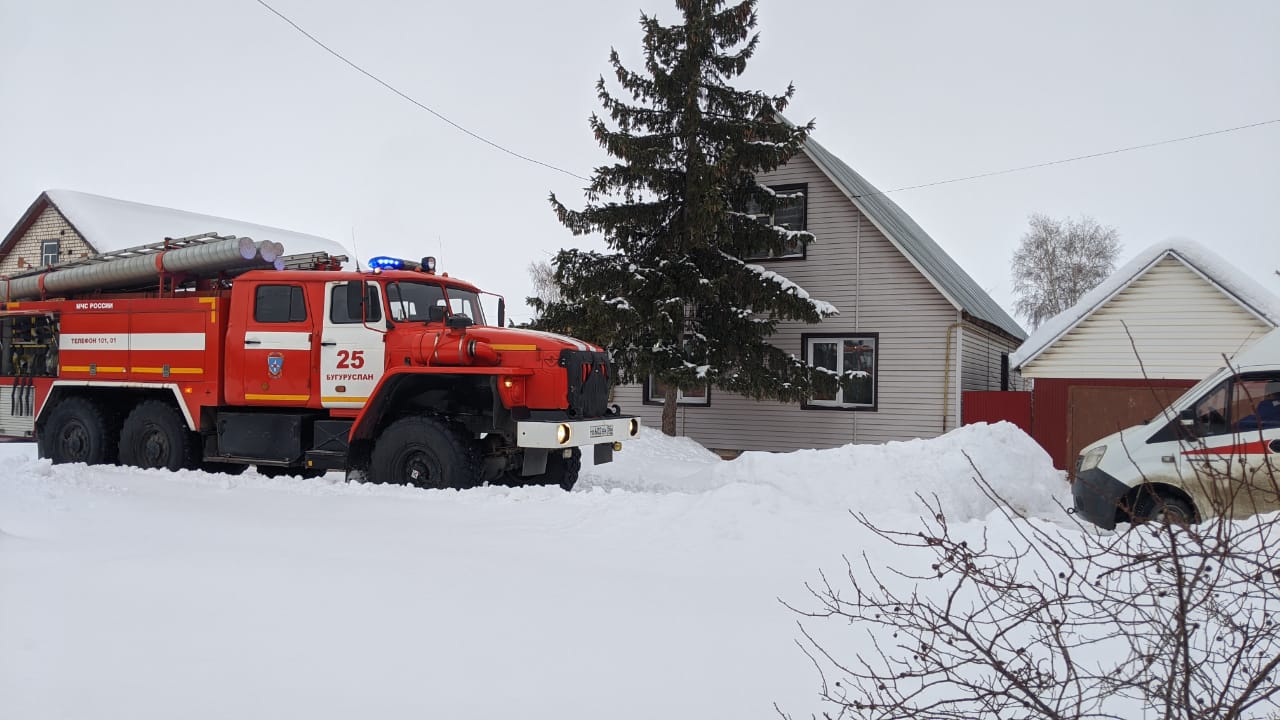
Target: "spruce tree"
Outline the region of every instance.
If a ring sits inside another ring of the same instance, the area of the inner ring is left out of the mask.
[[[576,235],[602,233],[610,252],[560,251],[555,260],[555,278],[563,295],[558,303],[533,303],[540,311],[539,325],[602,343],[612,351],[621,381],[647,381],[650,374],[665,387],[662,430],[674,436],[677,390],[712,386],[754,398],[799,401],[818,388],[834,387],[835,380],[767,341],[780,320],[813,322],[837,312],[780,275],[743,260],[788,252],[813,240],[812,234],[770,224],[774,208],[787,200],[756,181],[756,174],[775,169],[799,151],[814,123],[794,127],[779,116],[795,91],[790,85],[781,96],[736,89],[728,83],[743,73],[758,44],[756,0],[746,0],[727,7],[727,0],[676,0],[684,23],[668,26],[642,13],[644,72],[627,69],[614,49],[608,56],[618,85],[631,96],[630,102],[617,98],[601,76],[596,92],[612,124],[593,114],[589,123],[596,139],[617,162],[597,168],[585,192],[586,208],[572,211],[551,195],[550,201],[561,222]]]

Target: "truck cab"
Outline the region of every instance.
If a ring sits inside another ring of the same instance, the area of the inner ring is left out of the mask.
[[[218,431],[209,457],[223,462],[272,454],[281,467],[306,470],[342,469],[376,480],[454,487],[490,482],[534,482],[572,486],[583,447],[591,447],[596,463],[610,462],[616,443],[638,433],[639,422],[607,405],[613,365],[604,349],[575,339],[488,323],[477,286],[434,272],[426,262],[393,264],[378,258],[367,273],[251,271],[238,278],[232,290],[227,336],[226,404],[235,408],[232,426]],[[412,468],[413,460],[378,452],[388,436],[428,435],[449,451],[446,457],[427,452],[428,466]],[[277,444],[280,437],[298,437],[298,443]],[[312,447],[306,447],[307,428],[312,428]]]

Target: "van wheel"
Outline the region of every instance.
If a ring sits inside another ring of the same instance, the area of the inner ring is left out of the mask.
[[[459,489],[475,487],[479,484],[480,464],[474,443],[439,420],[426,416],[409,416],[395,421],[380,434],[373,448],[368,478],[374,483],[394,483],[434,489],[455,488]]]
[[[195,467],[193,434],[187,430],[185,419],[171,404],[158,400],[147,400],[138,404],[125,419],[120,438],[120,459],[122,464],[143,468],[177,470]]]
[[[50,458],[54,464],[73,463],[100,464],[113,464],[116,459],[116,429],[108,422],[104,413],[98,403],[83,397],[70,397],[57,404],[50,414],[49,420],[39,437],[38,450],[40,456]]]
[[[1196,522],[1196,514],[1192,505],[1184,499],[1145,491],[1139,498],[1131,515],[1132,522],[1136,523],[1155,522],[1165,524],[1188,525]]]

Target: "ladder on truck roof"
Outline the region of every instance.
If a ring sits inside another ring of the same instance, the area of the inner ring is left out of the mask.
[[[253,269],[340,270],[346,256],[317,252],[284,255],[284,245],[269,240],[255,241],[250,238],[209,232],[180,238],[166,238],[163,242],[145,244],[60,263],[9,277],[0,277],[0,302],[106,290],[142,289],[159,283],[160,294],[171,293],[187,282],[228,279]]]
[[[160,242],[143,244],[82,258],[75,259],[37,268],[8,276],[14,279],[42,274],[54,271],[126,259],[200,245],[233,240],[253,242],[251,238],[207,232],[200,234],[177,238],[167,238]],[[344,255],[333,255],[322,251],[278,256],[282,263],[277,269],[336,269],[349,259]]]

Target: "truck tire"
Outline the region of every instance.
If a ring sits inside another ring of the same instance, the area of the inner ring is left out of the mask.
[[[54,464],[71,463],[102,464],[112,464],[116,461],[118,429],[106,419],[106,415],[97,403],[85,397],[73,396],[58,403],[50,413],[49,419],[39,438],[38,449],[39,456],[51,459]]]
[[[439,420],[426,416],[408,416],[395,421],[380,434],[373,448],[369,472],[369,481],[377,483],[394,483],[434,489],[454,488],[459,489],[474,487],[479,484],[480,464],[475,444]]]
[[[184,418],[178,410],[169,403],[158,400],[145,400],[137,405],[125,419],[120,436],[120,460],[122,464],[143,468],[177,470],[196,467],[194,435],[188,429]]]
[[[581,467],[581,450],[573,447],[570,459],[563,457],[562,451],[552,451],[547,460],[546,472],[539,475],[522,476],[516,473],[508,474],[504,484],[512,486],[558,486],[566,491],[572,490],[578,478]]]

